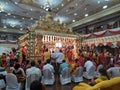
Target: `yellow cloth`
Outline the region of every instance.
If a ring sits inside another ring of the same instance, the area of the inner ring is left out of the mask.
[[[101,76],[95,80],[95,82],[96,84],[109,79],[106,78],[108,77],[102,76]]]
[[[91,86],[85,83],[80,83],[76,86],[72,88],[74,89],[71,90],[88,90],[86,89],[91,87]]]
[[[87,83],[80,83],[74,87],[73,88],[72,90],[120,90],[120,77],[115,77],[117,78],[114,78],[110,80],[106,80],[99,83],[93,86],[88,85]]]
[[[44,52],[44,61],[45,63],[47,59],[50,59],[51,54],[48,50],[48,52]]]
[[[75,53],[74,56],[75,58],[73,59],[78,59],[79,58],[78,53]]]
[[[70,72],[73,74],[77,73],[76,72],[75,63],[71,63],[73,64],[70,64]]]

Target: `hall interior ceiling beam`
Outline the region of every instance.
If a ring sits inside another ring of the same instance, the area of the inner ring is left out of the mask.
[[[102,11],[93,15],[87,17],[78,21],[68,25],[67,27],[71,28],[79,26],[89,22],[91,22],[98,19],[106,16],[120,11],[120,4],[119,4],[117,5],[116,5],[112,7]]]

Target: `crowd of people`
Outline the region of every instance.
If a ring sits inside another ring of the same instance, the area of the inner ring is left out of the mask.
[[[12,51],[7,54],[3,53],[3,54],[0,59],[0,70],[5,69],[6,73],[7,72],[4,76],[5,77],[0,77],[0,79],[4,79],[6,84],[6,90],[25,90],[26,86],[25,86],[27,82],[26,83],[26,78],[32,74],[36,74],[40,77],[39,78],[38,80],[34,80],[31,84],[29,88],[30,88],[30,90],[44,90],[45,88],[40,82],[42,78],[43,70],[48,69],[54,73],[54,75],[59,75],[63,70],[63,69],[67,67],[70,68],[70,72],[71,74],[75,74],[76,72],[76,68],[78,67],[82,67],[84,68],[84,72],[87,72],[91,66],[93,66],[95,67],[95,71],[97,71],[97,69],[101,64],[102,68],[99,69],[100,75],[99,77],[95,77],[91,78],[90,82],[88,82],[88,84],[93,85],[102,81],[105,80],[119,76],[120,76],[120,53],[118,52],[114,53],[114,55],[113,55],[105,50],[102,52],[97,53],[97,52],[90,51],[86,51],[78,50],[77,55],[76,55],[72,52],[72,48],[69,48],[66,52],[65,54],[62,50],[62,49],[57,48],[55,51],[50,52],[48,48],[46,48],[43,54],[43,60],[27,60],[26,56],[26,52],[23,50],[24,53],[22,53],[22,61],[20,61],[20,51]],[[19,87],[20,85],[20,89],[15,89]],[[1,73],[0,75],[2,76]],[[13,81],[14,79],[14,83]],[[37,88],[38,85],[38,89]]]

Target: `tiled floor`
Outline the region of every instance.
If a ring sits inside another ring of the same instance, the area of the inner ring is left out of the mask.
[[[72,90],[73,86],[76,86],[73,84],[61,85],[60,84],[58,85],[56,84],[52,86],[46,86],[46,90]]]
[[[61,85],[59,81],[58,76],[56,76],[56,80],[54,85],[48,86],[46,86],[46,90],[72,90],[72,88],[76,85],[78,84],[76,83],[70,82],[72,83],[65,85]]]

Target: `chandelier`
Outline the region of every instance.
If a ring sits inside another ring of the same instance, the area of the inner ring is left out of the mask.
[[[50,5],[50,4],[49,0],[47,0],[47,1],[44,6],[44,8],[45,10],[50,12],[52,9]]]

